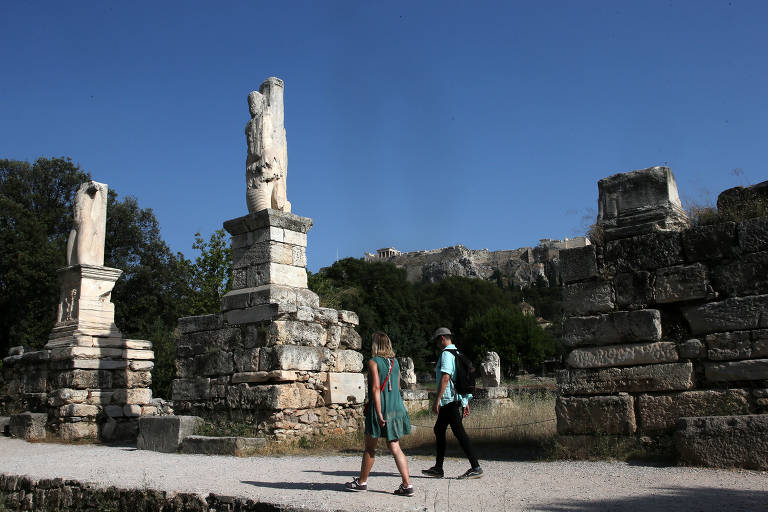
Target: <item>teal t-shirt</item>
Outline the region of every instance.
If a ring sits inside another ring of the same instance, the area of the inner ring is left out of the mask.
[[[438,361],[436,367],[436,373],[437,391],[439,391],[440,382],[443,373],[449,374],[451,378],[440,401],[441,406],[449,404],[455,401],[461,401],[463,407],[466,407],[472,396],[471,394],[463,395],[456,393],[454,385],[456,367],[455,356],[446,350],[456,350],[455,345],[451,344],[444,348]]]

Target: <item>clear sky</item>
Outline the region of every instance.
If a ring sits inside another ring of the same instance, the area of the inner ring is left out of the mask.
[[[245,126],[248,120],[247,94],[272,74],[284,79],[289,162],[287,191],[295,213],[315,219],[308,250],[310,270],[389,245],[405,251],[461,244],[474,249],[509,249],[536,244],[539,239],[582,235],[597,206],[597,180],[611,174],[667,163],[675,173],[683,200],[712,201],[723,188],[768,180],[768,1],[590,1],[567,2],[377,2],[345,1],[273,2],[4,2],[0,10],[0,158],[33,160],[40,156],[68,156],[121,195],[135,195],[142,207],[153,208],[170,247],[191,257],[194,232],[207,236],[227,219],[245,215]]]

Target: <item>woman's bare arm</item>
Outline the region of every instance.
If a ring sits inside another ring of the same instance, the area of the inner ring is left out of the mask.
[[[377,416],[380,425],[383,427],[386,422],[383,416],[382,412],[380,390],[381,385],[379,379],[377,363],[372,359],[368,361],[369,371],[369,377],[371,380],[371,391],[372,395],[371,397]]]

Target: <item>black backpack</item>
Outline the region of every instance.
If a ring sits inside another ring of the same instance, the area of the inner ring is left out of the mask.
[[[456,360],[454,380],[454,388],[457,393],[463,395],[471,394],[475,392],[477,372],[472,362],[468,357],[461,353],[456,349],[445,349],[445,351],[454,355]]]

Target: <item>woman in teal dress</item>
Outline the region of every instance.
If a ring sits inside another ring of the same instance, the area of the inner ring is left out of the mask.
[[[350,491],[367,491],[367,480],[374,463],[377,443],[379,438],[386,438],[387,444],[402,478],[402,484],[393,494],[404,496],[413,496],[414,490],[410,482],[407,460],[399,444],[400,437],[410,433],[411,427],[409,417],[401,397],[399,384],[400,368],[388,336],[382,332],[375,332],[372,337],[372,357],[368,362],[368,392],[369,402],[365,416],[365,449],[363,453],[360,476],[345,484],[345,488]]]

